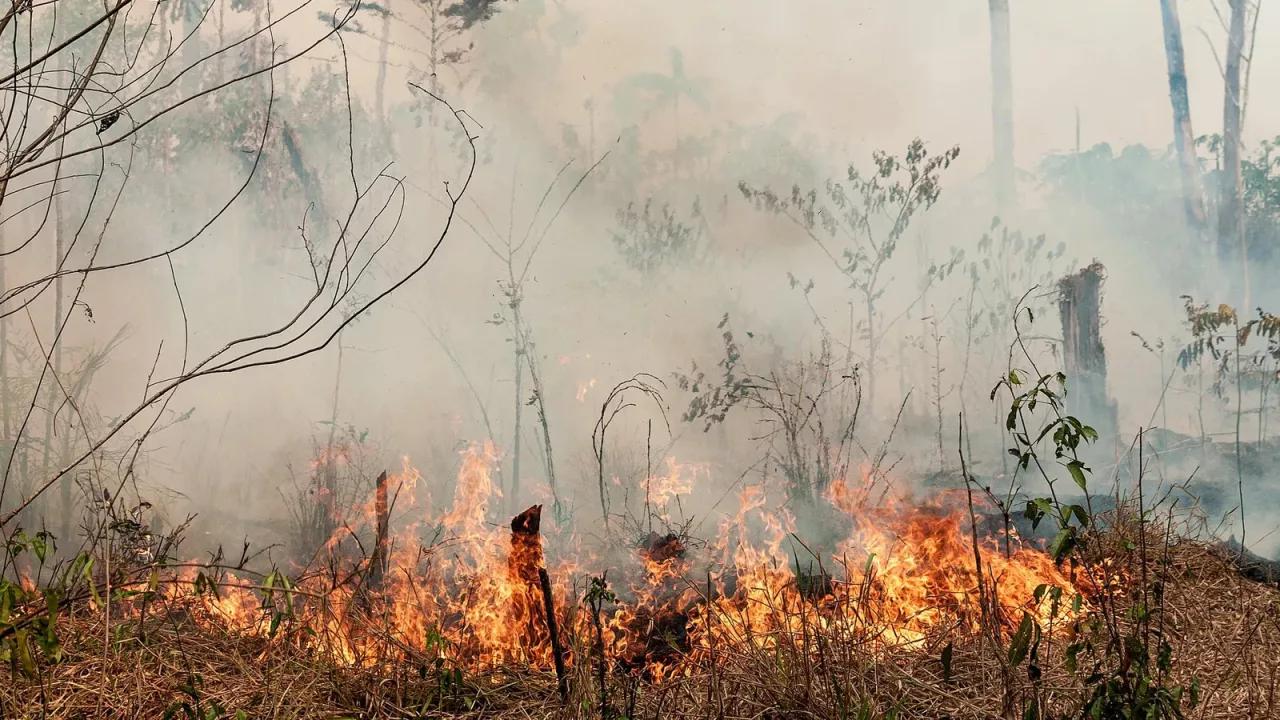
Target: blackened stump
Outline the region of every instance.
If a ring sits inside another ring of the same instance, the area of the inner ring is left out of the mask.
[[[681,558],[685,555],[687,548],[677,535],[673,534],[661,535],[651,531],[642,542],[641,551],[646,558],[653,562],[664,562],[672,559]]]
[[[1068,412],[1094,427],[1100,437],[1114,437],[1118,431],[1117,406],[1108,396],[1106,358],[1101,336],[1101,296],[1105,273],[1104,267],[1097,261],[1058,282],[1059,312],[1063,335],[1063,352],[1065,363],[1065,373],[1068,379],[1066,403]]]
[[[553,655],[554,667],[556,672],[558,693],[563,704],[568,704],[568,691],[563,649],[559,637],[552,587],[546,569],[539,567],[538,572],[540,586],[544,603],[545,617]]]
[[[374,550],[370,565],[370,586],[376,589],[381,586],[387,567],[389,556],[389,513],[387,483],[387,474],[384,470],[376,479],[375,500],[376,533]]]
[[[532,587],[538,585],[538,575],[537,570],[543,563],[543,552],[540,534],[540,517],[542,505],[535,505],[515,516],[511,522],[511,548],[508,562],[509,576],[524,585]]]
[[[544,562],[540,531],[541,505],[535,505],[515,516],[511,522],[511,544],[508,559],[508,578],[517,591],[512,593],[510,611],[522,630],[524,642],[528,648],[544,647],[549,638],[542,635],[545,625],[545,609],[539,574]]]

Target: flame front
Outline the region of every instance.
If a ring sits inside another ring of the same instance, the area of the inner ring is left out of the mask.
[[[829,548],[810,547],[798,538],[796,517],[773,503],[762,486],[744,486],[735,513],[720,520],[714,540],[696,551],[681,534],[648,532],[634,548],[618,551],[556,527],[544,548],[540,505],[520,513],[508,524],[490,523],[492,501],[503,496],[490,477],[499,455],[488,441],[464,451],[451,508],[433,519],[420,475],[405,461],[403,472],[387,479],[383,507],[394,505],[399,527],[380,558],[363,539],[378,523],[379,501],[360,509],[361,524],[347,523],[321,550],[327,571],[304,573],[292,583],[276,573],[259,582],[226,575],[191,608],[196,620],[226,630],[292,644],[345,665],[366,666],[389,661],[441,659],[475,671],[515,666],[551,669],[553,657],[538,570],[547,569],[560,628],[592,642],[602,640],[607,654],[623,667],[644,669],[655,680],[682,673],[733,651],[787,644],[808,651],[815,642],[836,637],[874,652],[886,648],[929,648],[951,632],[975,632],[984,616],[1013,627],[1026,611],[1046,627],[1065,626],[1081,608],[1055,600],[1081,592],[1044,552],[1022,546],[1013,534],[993,539],[976,532],[963,494],[941,493],[922,503],[902,495],[870,506],[866,480],[861,487],[833,481],[823,501],[837,512],[840,540]],[[644,481],[646,511],[663,523],[709,470],[668,460],[666,475]],[[583,578],[605,570],[614,596],[591,607],[582,598]],[[213,583],[190,570],[179,579],[197,585]],[[178,602],[191,597],[168,586],[167,600]]]

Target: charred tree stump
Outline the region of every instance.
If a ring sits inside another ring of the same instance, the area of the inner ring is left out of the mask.
[[[511,524],[511,545],[508,560],[508,579],[518,591],[513,593],[511,610],[513,618],[522,626],[524,639],[529,647],[536,647],[540,641],[539,634],[543,604],[537,596],[541,593],[539,573],[544,561],[540,532],[541,505],[535,505],[513,517]]]
[[[308,544],[318,550],[325,549],[327,554],[326,544],[332,539],[337,529],[337,524],[335,519],[338,488],[337,472],[335,463],[326,450],[323,464],[319,467],[316,479],[316,486],[313,492],[317,502],[314,509],[315,518],[310,530],[315,533]]]
[[[375,589],[380,588],[384,579],[387,568],[389,556],[389,512],[387,486],[387,474],[384,470],[376,479],[375,500],[376,534],[374,548],[370,566],[370,586]]]
[[[632,630],[644,642],[637,645],[629,656],[617,658],[622,670],[630,671],[639,668],[647,669],[652,662],[669,662],[689,649],[688,626],[692,605],[682,573],[672,571],[682,566],[688,549],[683,539],[673,532],[663,535],[651,531],[641,540],[638,551],[650,570],[659,572],[656,602],[652,607],[639,607],[632,619]]]
[[[562,703],[568,704],[568,696],[563,649],[559,637],[552,590],[548,574],[545,568],[538,568],[538,575],[543,598],[547,628],[550,636],[550,640],[557,679],[557,687]]]
[[[542,505],[535,505],[515,516],[511,522],[511,550],[508,559],[508,567],[509,577],[526,587],[535,587],[538,583],[538,569],[543,563],[543,552],[540,534],[540,518]]]
[[[674,532],[663,535],[650,531],[641,544],[640,549],[643,556],[650,561],[659,563],[683,557],[688,549],[685,544]]]
[[[1063,350],[1068,387],[1066,402],[1068,412],[1095,428],[1100,437],[1114,437],[1118,431],[1117,407],[1107,394],[1106,356],[1100,333],[1101,321],[1101,299],[1105,270],[1101,263],[1096,262],[1059,281],[1059,312],[1063,333]]]

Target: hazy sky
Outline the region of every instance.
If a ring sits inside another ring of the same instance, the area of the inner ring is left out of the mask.
[[[667,71],[670,46],[682,48],[688,75],[707,78],[715,116],[745,122],[769,120],[784,112],[803,111],[812,130],[855,144],[899,145],[917,134],[939,144],[960,143],[970,164],[990,157],[989,28],[987,4],[978,0],[850,0],[784,3],[755,0],[649,1],[593,0],[563,3],[583,18],[578,44],[566,50],[556,86],[548,89],[550,106],[562,114],[576,114],[587,95],[604,96],[619,78],[638,72]],[[1082,142],[1169,144],[1172,134],[1159,2],[1131,0],[1011,0],[1017,159],[1026,168],[1050,150],[1070,148],[1074,142],[1076,108],[1081,114]],[[1208,0],[1181,1],[1194,124],[1197,135],[1221,130],[1222,80],[1204,31],[1219,49],[1226,38]],[[1264,4],[1258,26],[1259,43],[1246,134],[1250,142],[1280,133],[1280,105],[1267,90],[1280,82],[1280,55],[1272,54],[1266,39],[1280,36],[1280,12]]]
[[[795,112],[821,142],[844,147],[827,160],[835,168],[877,147],[898,152],[917,135],[936,148],[958,144],[962,149],[960,168],[947,174],[948,197],[963,175],[984,170],[991,157],[989,22],[987,4],[978,0],[804,0],[788,3],[753,0],[547,0],[546,30],[566,11],[577,15],[577,41],[562,48],[558,63],[547,59],[553,40],[536,45],[502,36],[516,23],[496,20],[479,31],[473,67],[511,65],[514,81],[495,104],[467,93],[445,94],[475,115],[487,134],[539,122],[527,145],[501,144],[492,163],[481,168],[471,197],[504,220],[513,166],[523,164],[517,222],[525,222],[542,190],[569,152],[553,145],[568,122],[585,142],[588,97],[596,101],[597,154],[621,130],[610,101],[618,81],[640,73],[669,73],[673,46],[682,50],[687,76],[701,78],[708,102],[704,112],[681,106],[681,132],[697,137],[728,121],[755,126]],[[723,269],[722,283],[653,293],[585,295],[607,261],[618,265],[608,240],[614,210],[630,199],[599,194],[573,202],[534,268],[526,306],[543,352],[575,359],[544,367],[568,476],[590,431],[592,408],[614,383],[640,370],[667,375],[697,355],[715,359],[719,340],[712,327],[744,287],[760,296],[762,320],[797,333],[809,327],[809,313],[794,294],[775,300],[786,288],[786,272],[825,278],[826,261],[802,241],[786,245],[758,212],[739,212],[724,229],[725,243],[758,236],[776,250],[753,267]],[[502,414],[509,405],[510,360],[503,330],[483,323],[498,308],[498,268],[465,228],[456,228],[434,266],[347,335],[338,416],[372,430],[391,456],[407,453],[429,462],[428,447],[449,457],[455,437],[434,430],[474,415],[474,401],[423,326],[447,330],[474,379]],[[1158,0],[1012,0],[1016,162],[1029,170],[1048,152],[1072,148],[1079,108],[1083,145],[1170,144],[1172,125]],[[312,423],[331,414],[337,354],[335,347],[292,365],[194,385],[179,396],[177,411],[199,408],[191,424],[161,439],[186,486],[212,483],[283,477],[284,456],[309,454]],[[262,324],[262,305],[283,313],[298,304],[303,282],[259,267],[239,305],[228,305],[221,277],[242,271],[244,260],[211,239],[192,252],[184,278],[201,350]],[[122,273],[108,292],[153,319],[115,359],[131,379],[105,405],[130,407],[156,352],[159,334],[167,331],[166,352],[177,353],[184,317],[173,302],[169,276]],[[1220,48],[1225,36],[1207,0],[1181,3],[1196,133],[1219,132],[1222,122],[1222,81],[1202,27]],[[1151,262],[1110,254],[1106,259],[1113,274],[1108,288],[1135,296],[1108,306],[1113,358],[1133,357],[1129,328],[1162,312],[1177,320],[1179,289],[1151,288]],[[1280,135],[1280,103],[1269,90],[1280,84],[1280,57],[1266,42],[1280,35],[1280,9],[1262,8],[1245,140]],[[396,167],[415,183],[397,246],[416,258],[432,206],[423,193],[425,134],[403,139]],[[348,36],[354,92],[371,107],[377,75],[376,18],[362,19],[375,38]],[[1094,237],[1032,217],[1025,227],[1073,243],[1071,258],[1088,258]],[[218,225],[224,238],[258,234],[251,205]],[[1151,368],[1131,360],[1114,363],[1112,385],[1132,390]],[[394,51],[387,89],[390,102],[404,101],[406,52]],[[939,234],[940,245],[976,241],[990,216],[971,228],[958,221]],[[1125,422],[1147,423],[1151,402],[1124,397]],[[660,140],[671,128],[661,112],[642,125],[645,141]],[[574,389],[592,379],[600,385],[585,405],[574,400]],[[394,36],[398,45],[420,48],[426,40],[402,29]],[[299,32],[321,32],[306,9],[298,17]],[[539,0],[519,0],[503,13],[529,12]],[[103,315],[102,332],[115,331],[117,317],[95,304]],[[915,319],[894,329],[900,334],[922,332]],[[900,389],[894,377],[880,395],[883,400]],[[474,421],[459,433],[474,439],[478,426]],[[346,200],[345,177],[331,191]],[[884,352],[897,353],[902,345],[895,337]],[[398,13],[413,0],[393,0]],[[207,459],[237,449],[215,465]],[[289,70],[296,84],[306,71]],[[239,178],[226,166],[226,183]]]

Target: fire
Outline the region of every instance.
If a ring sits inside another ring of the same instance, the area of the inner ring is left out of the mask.
[[[319,450],[318,456],[311,461],[311,468],[314,470],[325,466],[334,465],[340,466],[347,464],[350,460],[350,447],[344,443],[324,447]]]
[[[1042,585],[1070,589],[1074,585],[1045,553],[1021,547],[1016,537],[1011,537],[1007,549],[991,541],[979,540],[978,549],[982,562],[980,588],[970,523],[963,493],[942,493],[927,503],[912,503],[901,497],[855,518],[855,532],[842,549],[847,555],[866,560],[867,568],[854,582],[872,587],[878,604],[887,614],[891,638],[908,644],[924,642],[932,630],[954,623],[963,623],[977,631],[983,595],[993,596],[998,610],[1006,623],[1016,626],[1025,610],[1044,624],[1063,618],[1050,602],[1035,603],[1036,588]]]
[[[596,380],[593,378],[587,381],[577,381],[577,389],[576,398],[579,403],[585,402],[585,398],[590,389],[594,388],[596,384]]]
[[[711,469],[706,464],[678,464],[674,458],[667,458],[666,462],[668,470],[665,476],[650,477],[643,479],[642,484],[648,502],[657,507],[664,507],[681,496],[687,495],[692,491],[694,483],[699,476],[708,477]]]
[[[1066,625],[1072,615],[1071,602],[1052,603],[1042,588],[1059,587],[1067,599],[1080,591],[1045,553],[1021,545],[1017,538],[977,534],[981,571],[975,567],[975,540],[965,496],[943,493],[921,502],[902,494],[871,505],[867,470],[860,485],[833,481],[822,500],[834,513],[837,540],[814,546],[802,540],[797,517],[773,501],[762,484],[743,487],[734,513],[721,518],[714,539],[704,547],[676,531],[649,531],[629,548],[591,542],[558,526],[545,537],[540,504],[505,522],[497,521],[493,500],[503,497],[490,476],[500,457],[488,441],[464,451],[451,507],[434,517],[420,477],[405,457],[402,473],[386,478],[382,497],[361,508],[363,523],[338,530],[321,551],[328,570],[304,572],[294,581],[276,573],[261,581],[229,576],[203,581],[192,570],[180,579],[185,583],[217,587],[192,605],[192,618],[225,630],[293,644],[346,665],[367,666],[386,661],[436,659],[477,671],[512,666],[551,669],[554,659],[539,571],[547,571],[559,629],[594,643],[602,638],[608,656],[624,667],[644,668],[654,680],[682,673],[722,655],[726,648],[766,648],[785,643],[808,651],[817,637],[835,637],[869,648],[930,648],[949,633],[977,631],[984,616],[1014,628],[1026,611],[1047,627]],[[682,465],[669,458],[664,475],[643,480],[646,512],[669,527],[671,503],[679,504],[710,471],[705,465]],[[585,576],[600,577],[605,568],[612,599],[599,602],[599,615],[582,600]],[[371,552],[367,535],[382,522],[398,527],[383,551]],[[179,592],[170,590],[166,599],[179,602]]]

